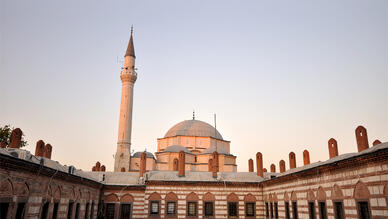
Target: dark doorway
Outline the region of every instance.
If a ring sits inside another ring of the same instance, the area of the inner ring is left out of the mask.
[[[53,214],[52,219],[57,219],[58,209],[59,204],[57,201],[55,204],[54,202]]]
[[[7,203],[0,203],[0,218],[6,218],[8,210],[9,205],[8,201]]]
[[[72,213],[74,202],[73,201],[69,201],[68,209],[67,218],[67,219],[71,219],[72,215]]]
[[[121,206],[120,219],[130,219],[131,217],[131,204],[121,204]]]
[[[76,207],[75,219],[79,219],[79,213],[80,207],[80,203],[78,203],[77,202]]]
[[[17,207],[17,211],[16,214],[15,219],[22,219],[24,215],[25,208],[25,204],[23,201],[22,203],[18,203]]]
[[[358,202],[358,205],[359,215],[361,219],[369,219],[371,218],[370,215],[369,207],[368,202]]]
[[[41,219],[47,219],[48,210],[49,204],[48,202],[45,202],[43,205],[41,213]]]
[[[106,215],[105,213],[106,219],[114,219],[115,211],[115,204],[113,203],[110,203],[106,204]]]

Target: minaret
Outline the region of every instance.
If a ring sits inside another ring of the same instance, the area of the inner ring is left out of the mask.
[[[124,66],[121,71],[120,77],[122,82],[122,88],[121,99],[120,112],[119,123],[118,136],[117,149],[115,157],[115,161],[114,172],[124,171],[122,170],[128,171],[130,166],[130,156],[131,140],[132,120],[133,98],[133,92],[134,84],[137,78],[137,74],[135,71],[135,54],[133,40],[133,26],[131,29],[131,34],[128,46],[126,51],[125,58]]]

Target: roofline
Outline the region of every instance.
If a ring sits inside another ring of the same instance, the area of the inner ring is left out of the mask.
[[[174,135],[176,136],[171,136],[167,137],[157,138],[157,140],[167,139],[167,138],[182,137],[195,137],[210,138],[215,139],[230,143],[231,141],[226,140],[212,137],[213,136],[200,136],[184,135]]]

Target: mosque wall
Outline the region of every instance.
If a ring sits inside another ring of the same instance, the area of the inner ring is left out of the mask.
[[[52,169],[44,166],[19,159],[5,156],[0,156],[0,197],[1,213],[0,218],[35,218],[41,218],[42,214],[47,216],[44,218],[50,218],[57,213],[57,219],[63,219],[67,218],[69,213],[74,219],[77,215],[80,218],[96,218],[98,206],[100,198],[100,183],[84,178]]]
[[[188,215],[189,202],[194,203],[196,216],[192,218],[228,218],[228,203],[237,203],[237,218],[260,218],[264,211],[262,197],[262,190],[257,183],[207,183],[205,182],[191,183],[155,182],[147,182],[146,187],[144,201],[144,214],[149,218],[159,217],[162,218],[187,218],[192,217]],[[213,203],[213,216],[207,217],[204,216],[205,212],[204,211],[205,202],[209,202]],[[175,215],[167,215],[167,202],[175,202],[177,210]],[[254,216],[250,217],[246,217],[246,203],[254,203]],[[151,203],[154,202],[159,203],[159,215],[150,215]]]
[[[321,219],[321,214],[327,214],[328,218],[338,218],[337,215],[342,214],[347,218],[361,218],[362,211],[369,211],[373,218],[388,218],[388,150],[348,161],[342,161],[328,166],[317,168],[307,171],[298,171],[297,173],[274,178],[269,181],[263,182],[263,196],[264,202],[268,204],[266,215],[270,217],[276,213],[275,205],[277,205],[279,218],[286,218],[286,203],[288,203],[290,218],[294,218],[293,215],[296,211],[299,218],[309,218],[312,213]]]

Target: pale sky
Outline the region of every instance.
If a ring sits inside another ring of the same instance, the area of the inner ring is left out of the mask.
[[[217,113],[217,128],[224,138],[231,141],[231,153],[237,156],[238,171],[247,171],[247,162],[259,151],[263,153],[265,168],[274,162],[279,171],[279,160],[284,159],[288,170],[288,152],[295,151],[298,166],[302,165],[302,151],[308,148],[312,162],[328,159],[327,141],[332,137],[338,140],[340,154],[357,151],[354,129],[359,125],[367,127],[370,145],[376,139],[388,142],[388,0],[361,1],[354,0],[342,1],[208,1],[180,0],[146,1],[104,1],[0,0],[0,126],[7,124],[22,128],[29,145],[25,148],[33,152],[39,138],[53,145],[52,158],[63,164],[70,164],[89,171],[97,160],[112,170],[116,148],[121,89],[120,68],[129,38],[131,24],[135,27],[134,39],[138,72],[134,99],[132,145],[133,151],[156,151],[157,138],[163,137],[170,127],[183,120],[191,119],[193,108],[197,119],[213,124],[213,114]]]

